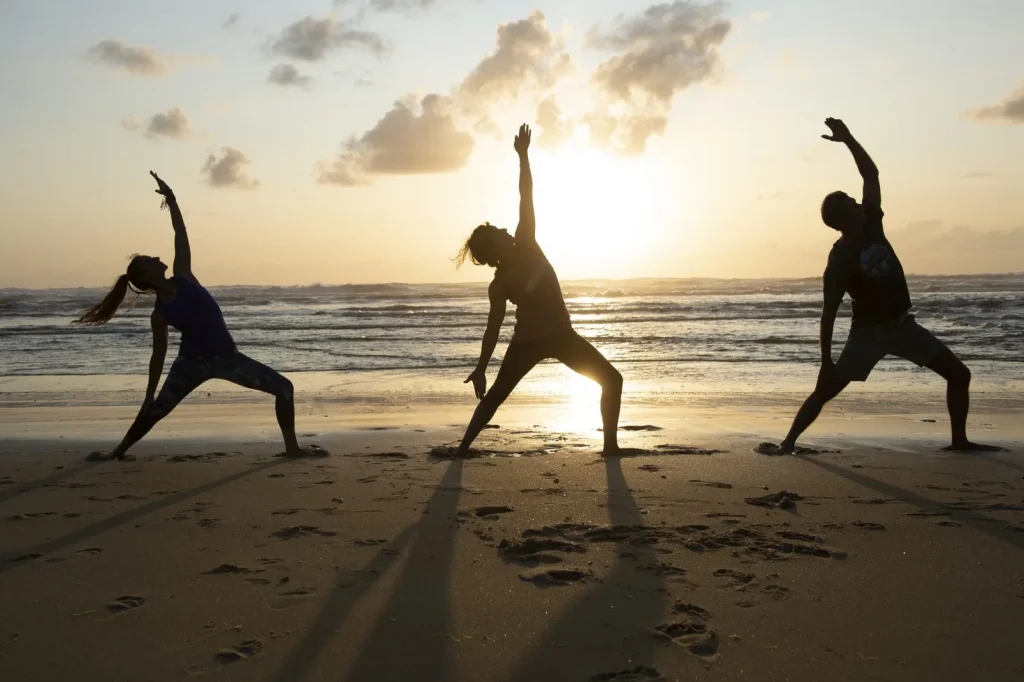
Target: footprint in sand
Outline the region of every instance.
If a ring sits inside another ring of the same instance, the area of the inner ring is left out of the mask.
[[[713,572],[714,577],[722,578],[726,580],[725,588],[730,588],[739,590],[743,590],[749,585],[755,584],[755,576],[752,574],[739,572],[731,569],[718,569]]]
[[[101,548],[95,547],[90,548],[84,548],[77,551],[78,554],[82,554],[88,556],[95,556],[101,554],[104,550]]]
[[[491,505],[478,507],[473,510],[474,515],[479,518],[489,518],[496,517],[501,514],[510,513],[514,511],[513,507],[506,505]]]
[[[556,554],[586,553],[587,549],[583,546],[568,541],[555,538],[544,538],[530,537],[518,542],[512,543],[504,539],[499,545],[499,550],[506,561],[526,565],[560,563],[564,559]]]
[[[744,499],[747,504],[769,508],[790,509],[796,507],[796,502],[806,499],[795,493],[784,491],[780,492],[759,497],[749,497]]]
[[[734,485],[727,483],[718,482],[710,481],[705,481],[697,479],[691,479],[690,482],[703,486],[707,487],[711,487],[721,489],[732,489]]]
[[[352,541],[355,546],[366,547],[372,547],[379,546],[387,544],[387,540],[381,539],[356,539]]]
[[[315,587],[299,588],[280,593],[271,603],[270,608],[274,611],[281,611],[290,609],[302,603],[317,593]]]
[[[234,647],[218,651],[215,655],[216,660],[224,664],[231,664],[249,658],[258,654],[263,650],[263,642],[257,639],[245,641]]]
[[[657,669],[646,666],[637,666],[630,669],[614,672],[602,673],[595,675],[590,678],[590,682],[668,682],[667,679],[661,676]]]
[[[537,568],[520,574],[520,580],[531,582],[540,587],[563,586],[587,580],[592,574],[584,569],[570,568],[559,568],[549,569]]]
[[[147,597],[131,596],[122,596],[107,604],[107,610],[114,613],[121,613],[141,607],[147,601]]]
[[[861,521],[854,521],[852,525],[863,530],[876,531],[885,531],[887,527],[882,524],[878,523]]]
[[[690,618],[685,620],[662,624],[655,628],[655,633],[686,649],[690,653],[700,658],[706,659],[713,659],[717,658],[719,642],[717,635],[703,620],[696,618]]]
[[[276,531],[270,535],[281,540],[288,540],[300,537],[308,537],[312,536],[329,537],[336,536],[337,532],[323,530],[316,526],[308,526],[302,525],[300,526],[287,526]]]
[[[10,558],[6,560],[13,563],[22,562],[33,560],[41,557],[43,554],[35,553],[29,553],[21,555],[19,555]]]
[[[232,564],[223,564],[215,568],[203,572],[202,575],[226,575],[249,574],[253,570]]]

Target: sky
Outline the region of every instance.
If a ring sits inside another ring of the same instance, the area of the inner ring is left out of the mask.
[[[843,146],[821,140],[826,116],[842,118],[880,166],[887,232],[908,273],[941,274],[1024,271],[1024,40],[1024,3],[1017,0],[819,0],[735,0],[725,3],[582,0],[179,0],[4,0],[0,5],[0,214],[0,287],[103,286],[123,271],[132,252],[173,257],[172,232],[147,171],[155,170],[174,188],[189,227],[195,272],[207,285],[481,281],[492,275],[488,267],[455,267],[451,259],[474,226],[485,221],[513,230],[518,217],[517,160],[511,144],[519,123],[532,124],[538,239],[563,280],[640,277],[807,277],[820,275],[835,233],[820,222],[819,202],[832,189],[860,192],[856,168]]]

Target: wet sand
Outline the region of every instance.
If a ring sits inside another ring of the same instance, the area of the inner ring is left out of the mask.
[[[226,406],[219,431],[184,406],[153,439],[138,446],[133,463],[87,463],[83,457],[104,437],[115,441],[123,425],[121,412],[19,416],[18,426],[51,419],[46,438],[5,438],[0,458],[0,679],[21,680],[304,680],[493,680],[497,681],[576,680],[1014,680],[1024,675],[1018,640],[1024,628],[1024,461],[1017,421],[1006,414],[976,417],[977,437],[1013,447],[1017,452],[978,456],[937,452],[945,437],[944,415],[834,413],[815,426],[805,445],[820,452],[773,458],[754,452],[760,441],[781,436],[790,414],[626,410],[622,439],[632,456],[606,460],[596,455],[601,433],[550,427],[573,419],[555,407],[509,406],[477,442],[482,457],[462,461],[435,457],[459,437],[466,409],[425,410],[412,415],[370,409],[306,437],[333,453],[327,459],[288,461],[273,456],[277,450],[271,413],[239,421]],[[4,428],[15,430],[15,411],[7,409]]]

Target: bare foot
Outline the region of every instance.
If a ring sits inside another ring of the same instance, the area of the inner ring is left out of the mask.
[[[328,457],[330,453],[319,446],[315,445],[311,445],[304,447],[297,447],[286,451],[280,455],[289,458],[317,458]]]
[[[99,462],[102,461],[134,461],[136,458],[132,455],[125,453],[118,454],[114,452],[98,451],[93,451],[86,458],[87,461]]]
[[[755,449],[756,452],[767,455],[780,455],[793,454],[796,446],[785,443],[785,442],[779,445],[769,442],[762,442]]]
[[[1003,447],[974,443],[969,441],[965,441],[961,443],[956,443],[942,448],[943,451],[960,452],[1008,452],[1009,450]]]

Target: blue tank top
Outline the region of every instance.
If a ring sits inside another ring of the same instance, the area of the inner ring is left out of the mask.
[[[171,301],[165,302],[157,300],[155,307],[165,318],[169,324],[181,332],[180,355],[192,356],[205,355],[219,355],[233,351],[235,347],[233,339],[226,326],[220,307],[207,289],[185,278],[171,277],[177,286],[177,294]]]

